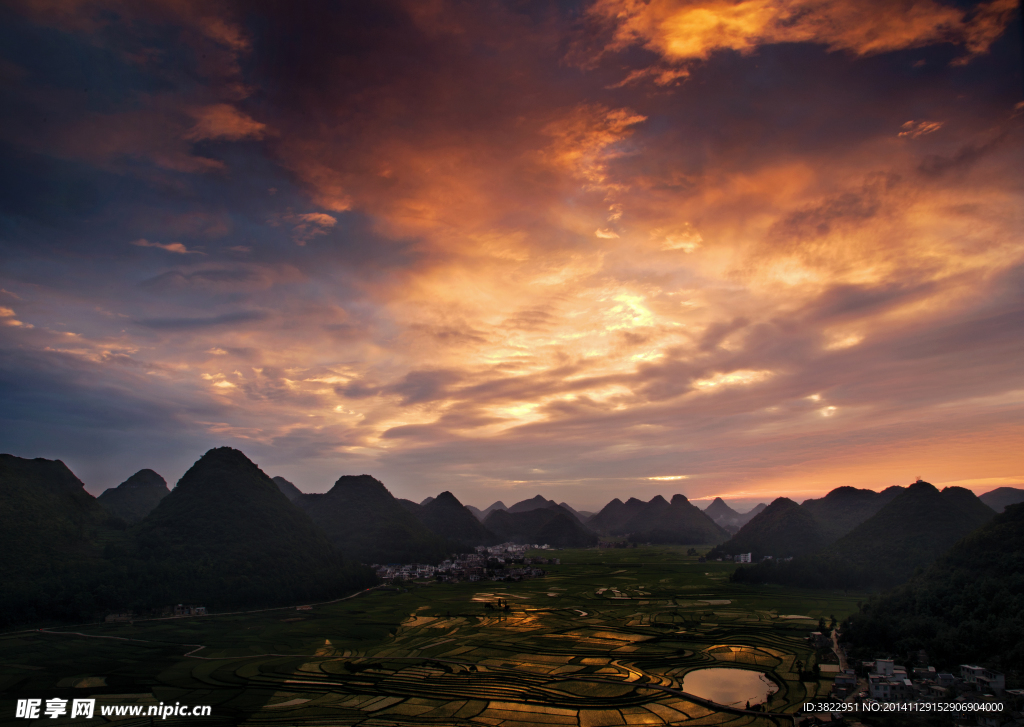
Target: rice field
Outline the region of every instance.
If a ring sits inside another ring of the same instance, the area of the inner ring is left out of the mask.
[[[16,698],[97,698],[97,704],[212,704],[214,713],[201,724],[290,725],[429,725],[526,727],[530,725],[785,725],[789,720],[744,712],[745,702],[720,707],[686,695],[681,686],[688,671],[716,666],[755,670],[778,685],[765,707],[772,714],[794,713],[803,702],[829,689],[830,681],[801,682],[795,663],[811,669],[815,656],[806,639],[821,617],[845,617],[863,596],[844,596],[770,588],[755,589],[728,583],[731,563],[700,563],[681,548],[662,546],[636,549],[559,551],[562,566],[546,566],[547,577],[515,583],[475,582],[452,584],[422,581],[375,589],[348,600],[301,611],[292,608],[252,613],[86,626],[0,636],[0,724],[13,717]],[[117,720],[119,726],[149,725],[148,718]],[[107,724],[99,719],[74,724]]]

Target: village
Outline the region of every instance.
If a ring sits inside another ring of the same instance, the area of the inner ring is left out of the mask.
[[[525,553],[530,550],[551,550],[548,544],[527,544],[503,543],[495,546],[477,546],[475,553],[460,555],[435,565],[425,564],[373,564],[373,568],[380,579],[389,582],[420,579],[435,579],[441,582],[456,583],[462,581],[520,581],[525,579],[543,577],[546,573],[543,569],[531,566],[560,564],[560,558],[526,557]]]
[[[808,638],[822,655],[838,657],[838,663],[819,663],[821,676],[835,676],[830,697],[833,702],[841,702],[858,706],[855,711],[813,715],[803,724],[862,724],[852,715],[864,712],[885,711],[884,705],[898,704],[963,705],[963,710],[942,708],[958,715],[956,724],[986,727],[1024,727],[1024,689],[1006,689],[1005,675],[976,665],[962,664],[958,670],[940,671],[928,664],[929,658],[924,650],[909,653],[903,667],[892,658],[881,658],[849,664],[843,647],[839,643],[840,632],[815,631]],[[934,710],[918,708],[912,711],[928,713]]]

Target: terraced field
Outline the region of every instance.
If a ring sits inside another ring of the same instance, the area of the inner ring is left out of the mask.
[[[690,671],[714,666],[756,670],[776,689],[765,706],[770,714],[790,713],[830,684],[800,681],[795,665],[798,660],[809,670],[815,658],[805,638],[821,616],[842,618],[855,608],[857,598],[775,589],[756,590],[727,583],[732,564],[699,563],[681,548],[659,547],[646,549],[561,551],[562,566],[550,566],[547,577],[518,583],[411,583],[374,590],[345,601],[312,608],[58,629],[77,634],[28,632],[0,637],[0,723],[14,714],[14,699],[95,696],[100,704],[213,704],[214,717],[178,723],[270,725],[571,725],[730,725],[785,724],[790,720],[747,711],[745,698],[724,707],[686,694],[683,680]],[[122,726],[150,724],[147,719],[118,721]],[[492,608],[500,600],[509,610]]]

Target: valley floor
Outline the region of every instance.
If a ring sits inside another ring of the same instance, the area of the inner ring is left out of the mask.
[[[763,715],[745,711],[746,699],[708,701],[685,694],[686,673],[713,666],[757,671],[774,686],[766,711],[790,714],[830,687],[830,680],[806,682],[796,673],[798,660],[808,672],[817,658],[807,639],[820,617],[843,619],[861,598],[778,588],[755,588],[728,583],[732,563],[699,563],[681,547],[662,546],[636,549],[559,551],[561,566],[550,566],[547,577],[519,582],[408,582],[379,588],[345,601],[312,608],[80,627],[0,636],[0,724],[13,716],[18,698],[95,698],[98,704],[212,704],[212,718],[160,720],[162,724],[333,725],[508,725],[744,725],[773,724]],[[145,718],[117,720],[118,725],[150,724]],[[98,718],[73,724],[106,724]]]

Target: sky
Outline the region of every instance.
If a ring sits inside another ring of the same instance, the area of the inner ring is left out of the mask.
[[[308,492],[325,492],[341,474],[373,474],[397,496],[418,500],[445,490],[478,507],[543,495],[584,510],[611,500],[681,493],[703,507],[716,495],[736,504],[817,497],[840,484],[879,490],[918,479],[983,491],[1024,482],[1024,158],[1020,12],[1014,0],[960,3],[919,0],[651,0],[294,3],[169,0],[8,0],[0,15],[0,452],[64,460],[95,494],[148,466],[173,483],[211,446],[231,446]]]

